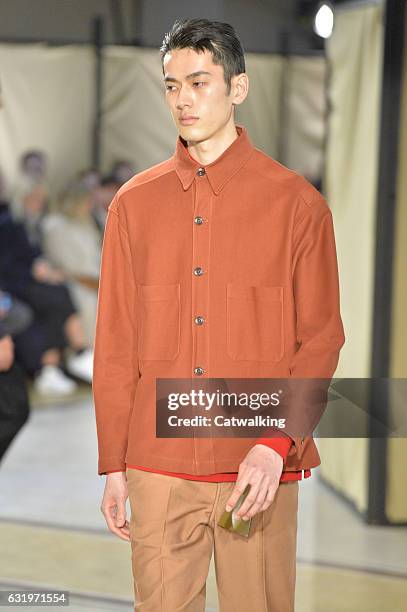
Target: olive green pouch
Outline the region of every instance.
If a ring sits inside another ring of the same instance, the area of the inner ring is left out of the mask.
[[[236,511],[240,508],[248,494],[250,489],[249,483],[242,494],[239,498],[234,508],[230,511],[224,511],[218,522],[218,525],[228,530],[238,534],[247,538],[249,535],[251,523],[251,518],[245,521],[241,519],[235,517]]]

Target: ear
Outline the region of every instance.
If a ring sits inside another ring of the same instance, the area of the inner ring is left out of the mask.
[[[249,86],[249,81],[247,73],[242,73],[233,77],[232,76],[231,86],[232,104],[235,105],[241,104],[244,101],[248,94]]]

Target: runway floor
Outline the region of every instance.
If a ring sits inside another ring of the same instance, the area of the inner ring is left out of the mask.
[[[0,591],[9,589],[40,588],[68,590],[70,594],[70,610],[129,612],[133,610],[133,588],[130,560],[130,545],[109,533],[99,508],[105,479],[97,475],[96,433],[92,401],[88,388],[84,387],[75,399],[63,402],[34,402],[29,421],[11,447],[0,468]],[[297,560],[296,612],[401,612],[406,609],[407,593],[407,528],[369,526],[343,501],[319,480],[317,468],[310,479],[300,483]],[[216,581],[212,562],[207,583],[207,611],[217,611]],[[28,610],[27,606],[13,606],[13,610]],[[58,610],[62,608],[47,606],[47,610]]]

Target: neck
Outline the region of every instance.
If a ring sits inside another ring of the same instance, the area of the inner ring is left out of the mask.
[[[188,150],[191,157],[203,165],[209,164],[216,160],[232,143],[239,136],[234,122],[229,121],[226,125],[221,127],[215,132],[203,140],[196,141],[192,140],[188,140],[187,143]]]

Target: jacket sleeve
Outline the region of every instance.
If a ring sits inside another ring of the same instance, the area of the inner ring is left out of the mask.
[[[133,271],[129,240],[124,222],[121,218],[117,195],[109,206],[103,239],[94,346],[93,382],[92,387],[94,400],[98,445],[98,474],[104,474],[110,471],[125,470],[125,460],[129,425],[137,383],[139,379],[137,351],[136,288]]]
[[[296,316],[296,331],[297,349],[289,365],[290,376],[295,379],[323,378],[326,390],[338,364],[340,350],[345,340],[344,331],[340,313],[339,280],[332,214],[324,197],[315,190],[311,202],[303,201],[298,218],[293,230],[292,251],[292,277]],[[302,454],[304,437],[294,437],[294,445],[290,450],[290,454]],[[296,386],[294,397],[298,394],[298,401],[294,407],[294,413],[301,404],[302,397],[309,390],[304,380],[305,393],[302,394],[300,385]]]
[[[312,379],[325,379],[319,386],[318,390],[324,392],[329,388],[329,384],[338,364],[340,350],[345,340],[343,326],[340,314],[339,283],[335,241],[332,214],[325,199],[321,193],[312,188],[312,198],[307,197],[307,201],[301,196],[293,229],[292,244],[292,285],[296,314],[296,350],[289,365],[290,378],[294,379],[290,393],[290,399],[287,408],[287,421],[295,419],[294,433],[290,434],[290,426],[284,433],[271,427],[267,435],[259,439],[257,443],[266,445],[275,450],[286,460],[287,456],[296,454],[301,457],[304,447],[305,436],[296,435],[299,429],[314,429],[325,408],[324,403],[312,405],[306,401],[317,389]],[[295,379],[307,379],[301,382]]]

